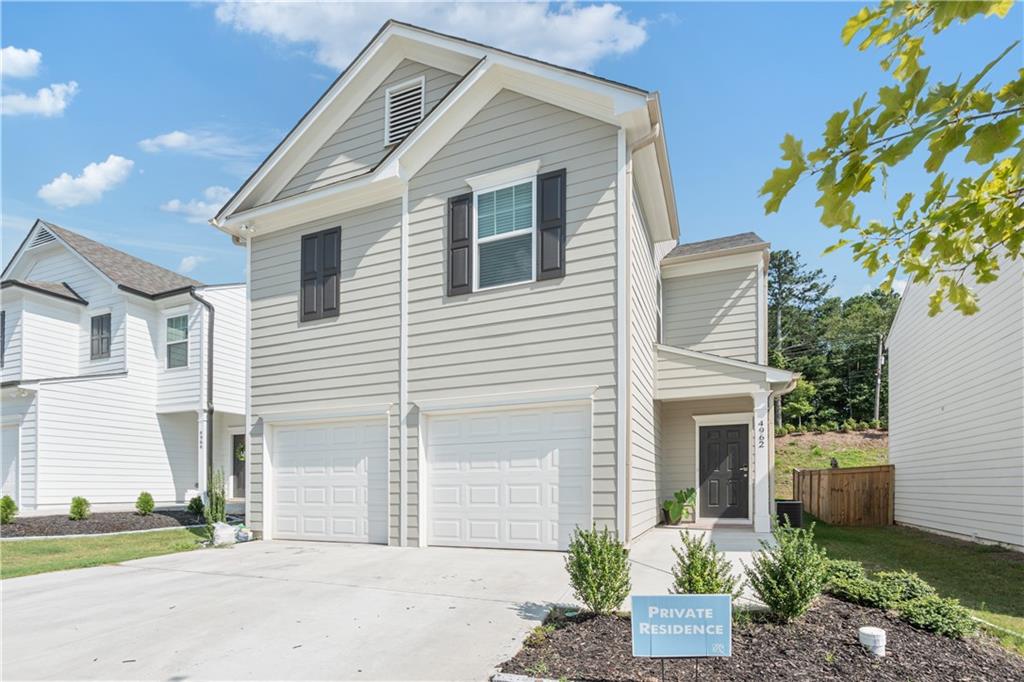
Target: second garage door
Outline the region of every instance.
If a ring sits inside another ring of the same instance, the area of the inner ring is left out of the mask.
[[[386,543],[388,539],[387,498],[387,455],[388,446],[386,421],[381,419],[320,424],[306,424],[275,428],[272,454],[274,494],[273,498],[274,538],[288,539]]]
[[[452,415],[431,415],[428,421],[427,444],[428,543],[434,545],[532,549],[565,549],[574,527],[590,527],[591,427],[588,405],[559,408],[527,409]]]

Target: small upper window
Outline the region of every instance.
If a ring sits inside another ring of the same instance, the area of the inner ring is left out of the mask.
[[[401,143],[416,127],[423,118],[424,114],[424,78],[421,77],[386,89],[385,94],[385,144],[389,145]]]
[[[475,193],[476,240],[476,285],[473,289],[480,289],[530,281],[534,280],[535,242],[534,179],[487,191]]]
[[[188,367],[188,315],[182,315],[166,318],[166,365],[168,369],[184,367]]]
[[[111,337],[111,313],[106,313],[91,317],[90,352],[90,359],[94,360],[99,359],[105,359],[110,357]]]

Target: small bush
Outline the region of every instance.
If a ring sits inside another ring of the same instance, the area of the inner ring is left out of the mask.
[[[151,494],[143,490],[139,495],[135,504],[138,514],[142,516],[146,516],[152,513],[155,507],[155,503]]]
[[[758,597],[769,609],[776,619],[785,622],[802,615],[820,594],[827,578],[826,559],[825,551],[813,542],[813,525],[807,529],[777,526],[773,529],[774,545],[761,540],[761,550],[754,555],[751,566],[746,567],[748,579]]]
[[[826,589],[832,595],[844,601],[874,608],[887,609],[895,605],[896,601],[893,595],[887,588],[877,581],[862,577],[841,577],[829,582]]]
[[[592,612],[606,616],[616,610],[629,594],[631,588],[627,549],[605,529],[601,531],[595,529],[585,530],[577,528],[571,539],[565,564],[575,596]]]
[[[17,505],[11,496],[5,495],[0,500],[0,524],[8,524],[12,522],[17,515],[19,510]]]
[[[194,496],[189,502],[187,506],[187,510],[194,515],[198,517],[204,517],[205,513],[205,506],[201,497],[199,496]]]
[[[717,548],[714,542],[706,542],[702,534],[692,535],[687,532],[681,532],[680,536],[682,548],[672,548],[677,560],[672,569],[674,579],[670,592],[677,594],[731,594],[735,601],[742,593],[742,582],[731,574],[731,564]]]
[[[206,520],[208,526],[218,522],[222,523],[226,522],[226,501],[225,478],[222,469],[218,469],[213,472],[209,488],[207,492],[209,503],[206,509]]]
[[[866,573],[864,567],[860,562],[849,560],[827,559],[826,565],[827,581],[830,583],[840,579],[851,580],[866,578]]]
[[[829,432],[837,431],[839,427],[838,423],[835,421],[828,421],[823,423],[824,428]]]
[[[881,420],[879,419],[873,419],[870,423],[870,428],[876,430],[880,429],[881,427]]]
[[[545,623],[535,627],[527,636],[524,641],[524,646],[539,646],[545,642],[550,634],[552,634],[557,628],[555,624],[551,623]]]
[[[935,589],[915,573],[903,570],[888,572],[880,572],[875,575],[875,579],[882,587],[885,592],[891,596],[893,603],[911,600],[936,594]]]
[[[955,599],[942,598],[934,594],[930,594],[899,603],[897,609],[902,619],[917,628],[954,638],[962,638],[976,631],[976,625],[967,609],[960,605],[959,601]]]
[[[787,435],[786,427],[782,426],[775,426],[775,435],[777,438]]]
[[[86,520],[90,515],[91,505],[87,499],[83,497],[77,496],[72,498],[72,499],[69,511],[69,518],[72,520]]]

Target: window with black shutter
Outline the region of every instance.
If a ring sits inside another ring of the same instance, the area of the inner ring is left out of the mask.
[[[300,276],[300,320],[305,321],[338,316],[340,307],[340,264],[341,228],[337,227],[315,233],[304,235],[301,241]]]
[[[110,357],[111,337],[111,313],[106,313],[91,317],[90,354],[90,360],[105,359]]]

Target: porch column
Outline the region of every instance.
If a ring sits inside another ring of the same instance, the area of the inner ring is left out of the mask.
[[[208,487],[207,473],[206,440],[206,432],[207,412],[204,410],[197,410],[197,448],[196,452],[197,460],[197,485],[200,496],[205,500]]]
[[[771,393],[767,390],[752,394],[754,406],[754,464],[753,468],[754,482],[753,518],[755,533],[766,533],[771,531],[771,516],[774,505],[771,498],[768,443],[770,435],[769,410],[769,401]]]

